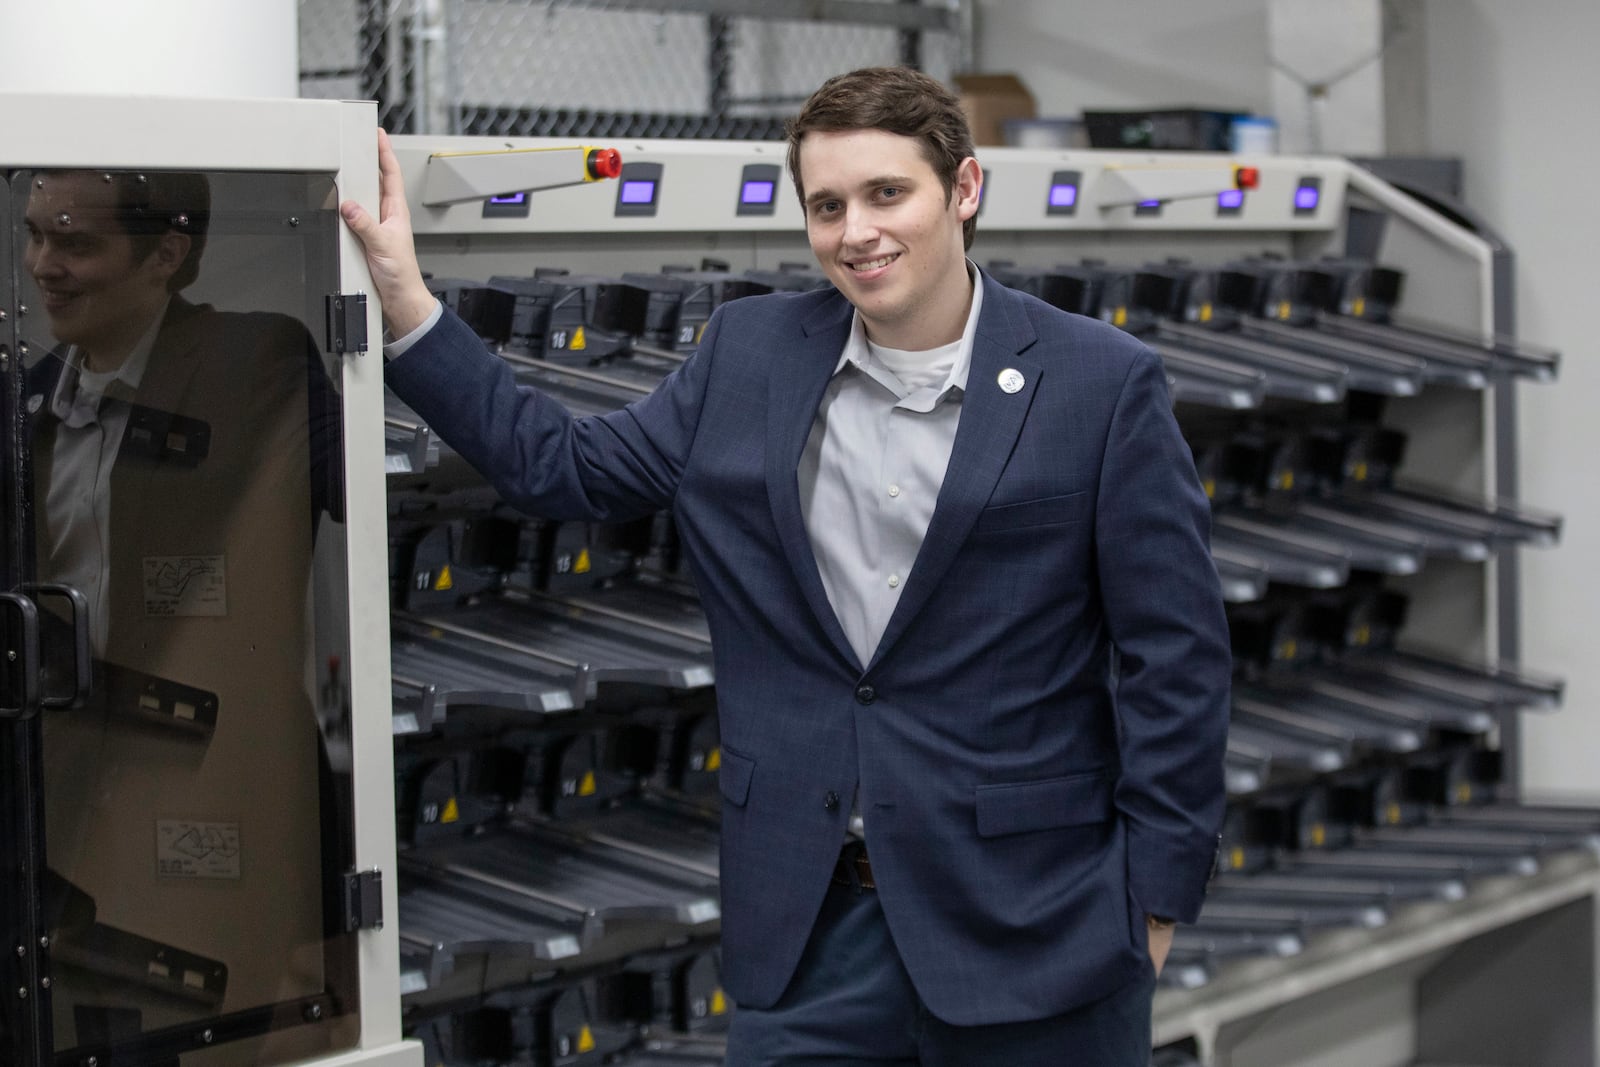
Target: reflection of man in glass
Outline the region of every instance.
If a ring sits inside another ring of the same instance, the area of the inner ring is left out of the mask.
[[[294,946],[318,943],[321,932],[317,733],[312,707],[307,598],[315,517],[330,500],[326,486],[337,416],[320,357],[300,320],[283,314],[224,312],[179,295],[196,279],[211,220],[211,187],[203,174],[45,171],[29,177],[23,264],[37,289],[22,329],[42,356],[26,371],[24,406],[30,419],[38,577],[77,588],[87,600],[95,685],[87,707],[45,715],[46,847],[49,865],[71,889],[54,902],[57,958],[82,968],[56,972],[57,1047],[63,1048],[271,1002],[322,987],[318,975],[290,975]],[[141,983],[106,983],[122,962],[84,954],[90,924],[136,935],[147,950],[175,946],[197,959],[188,991],[164,989],[157,975]],[[44,345],[42,316],[55,343]]]

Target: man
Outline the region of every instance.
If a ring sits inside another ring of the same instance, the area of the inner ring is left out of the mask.
[[[730,1064],[1143,1065],[1149,1057],[1151,992],[1176,922],[1195,919],[1215,854],[1230,662],[1218,585],[1207,548],[1208,506],[1172,414],[1159,359],[1127,335],[1000,287],[965,260],[983,180],[957,100],[939,83],[906,69],[870,69],[829,80],[791,123],[789,160],[814,253],[836,290],[733,301],[712,317],[698,353],[652,395],[613,415],[575,420],[513,375],[428,295],[416,267],[397,162],[382,138],[380,220],[347,203],[343,215],[365,247],[400,353],[388,365],[389,384],[520,508],[547,516],[619,520],[671,506],[712,630],[720,716],[724,983],[739,1005],[728,1044]]]

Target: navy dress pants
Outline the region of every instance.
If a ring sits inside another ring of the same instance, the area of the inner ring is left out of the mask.
[[[766,1011],[737,1006],[729,1033],[727,1067],[880,1067],[891,1065],[931,1067],[1147,1067],[1151,1054],[1151,1002],[1155,981],[1154,969],[1100,1000],[1061,1015],[1026,1022],[966,1027],[950,1025],[933,1016],[920,1000],[894,946],[875,891],[835,884],[829,891],[794,978],[780,1000]]]

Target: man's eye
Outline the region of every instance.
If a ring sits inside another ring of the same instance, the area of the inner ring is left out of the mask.
[[[889,186],[880,190],[880,195],[886,198],[895,198],[902,194],[902,190],[898,187]]]

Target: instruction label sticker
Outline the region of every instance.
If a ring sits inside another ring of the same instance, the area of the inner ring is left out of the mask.
[[[226,616],[226,575],[225,556],[189,556],[143,557],[143,590],[146,615],[170,617]]]
[[[193,879],[222,879],[237,880],[240,876],[240,841],[239,824],[232,822],[212,822],[176,819],[157,821],[157,874],[162,877]]]

